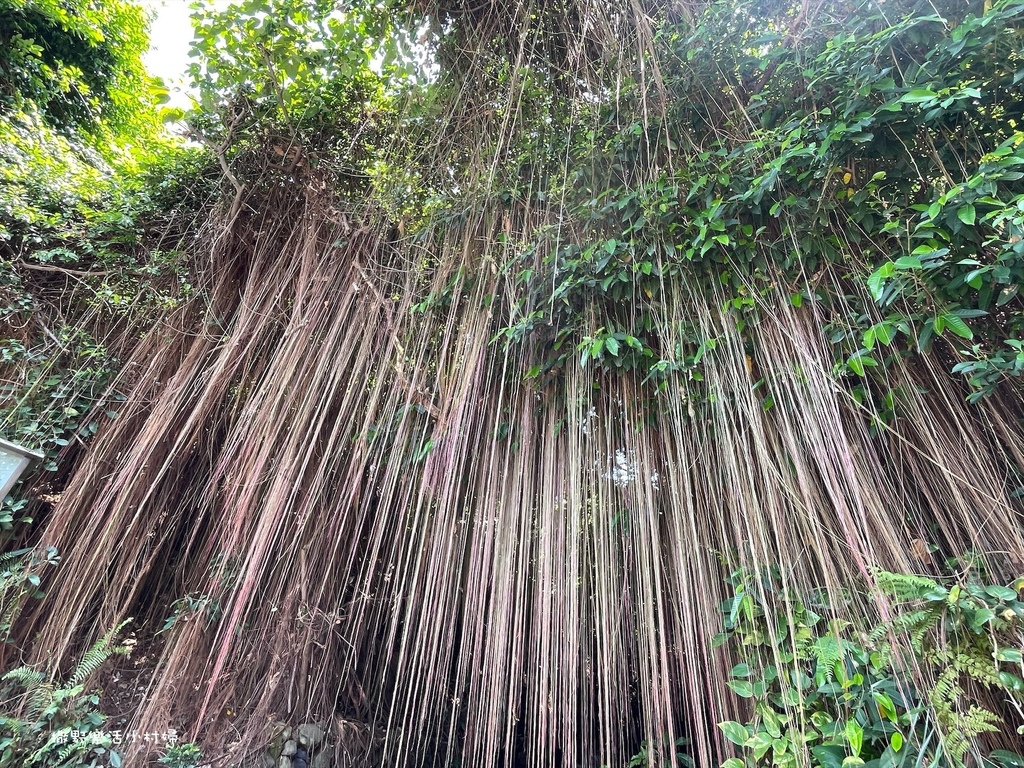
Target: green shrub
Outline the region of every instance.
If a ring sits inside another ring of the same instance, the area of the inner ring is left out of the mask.
[[[926,578],[878,571],[877,585],[893,602],[893,619],[881,621],[868,633],[857,633],[842,606],[830,605],[820,595],[795,595],[783,588],[778,573],[758,576],[739,570],[730,579],[734,594],[723,606],[725,630],[716,640],[727,644],[743,660],[732,668],[728,688],[751,704],[751,718],[747,722],[728,721],[719,724],[727,739],[739,748],[740,756],[728,759],[722,768],[754,768],[758,766],[836,768],[865,765],[869,768],[901,768],[908,766],[962,768],[970,751],[986,765],[1016,766],[1022,758],[998,749],[981,759],[973,739],[984,732],[1004,730],[1001,716],[971,701],[961,684],[967,679],[1021,703],[1024,686],[1020,673],[1020,633],[1024,623],[1024,603],[1018,596],[1024,578],[1013,585],[949,584]],[[920,688],[892,652],[891,638],[906,638],[932,687]]]
[[[70,676],[64,682],[56,682],[45,672],[25,665],[10,671],[1,678],[4,684],[0,714],[0,768],[83,768],[87,766],[106,765],[117,768],[121,765],[122,757],[113,747],[114,735],[102,729],[107,717],[99,711],[100,697],[98,693],[85,691],[85,683],[111,655],[126,655],[131,651],[128,645],[115,645],[115,639],[131,619],[119,624],[104,635],[86,652]]]

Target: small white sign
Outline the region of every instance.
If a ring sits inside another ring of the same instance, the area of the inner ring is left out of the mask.
[[[43,459],[42,454],[27,449],[0,438],[0,502],[5,497],[17,481],[20,475],[33,459]]]

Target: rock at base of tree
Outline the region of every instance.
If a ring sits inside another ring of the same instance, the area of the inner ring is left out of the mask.
[[[299,743],[311,748],[317,747],[323,740],[326,735],[324,729],[315,723],[303,723],[297,727],[295,734]]]

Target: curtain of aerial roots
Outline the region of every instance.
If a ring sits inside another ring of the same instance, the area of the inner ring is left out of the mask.
[[[833,379],[815,307],[766,306],[749,358],[719,299],[675,292],[661,321],[667,349],[680,319],[689,318],[720,343],[705,361],[705,382],[678,381],[654,399],[631,378],[568,364],[553,382],[533,387],[522,375],[536,361],[525,347],[506,350],[489,339],[510,318],[504,279],[494,267],[509,258],[484,220],[437,230],[414,250],[387,243],[370,228],[343,238],[312,204],[293,211],[265,202],[281,215],[236,224],[212,245],[206,299],[174,311],[142,341],[117,386],[128,396],[120,416],[98,437],[43,534],[65,557],[44,606],[32,618],[35,659],[69,657],[74,639],[94,637],[129,614],[150,634],[178,609],[173,628],[158,637],[159,663],[134,721],[140,728],[175,727],[206,743],[256,748],[273,720],[334,722],[339,751],[375,750],[372,764],[577,766],[620,765],[640,744],[687,736],[699,764],[713,766],[726,752],[713,723],[742,714],[723,683],[733,660],[709,641],[719,629],[724,567],[779,564],[792,586],[852,594],[855,614],[880,615],[864,582],[872,567],[928,573],[908,544],[919,537],[949,552],[994,552],[992,576],[1008,578],[1023,566],[1019,515],[1006,496],[1004,450],[1021,457],[1016,401],[969,409],[936,362],[894,373],[911,398],[895,430],[871,438],[865,416]],[[412,302],[448,286],[460,266],[477,280],[456,285],[451,302],[417,314]],[[776,405],[766,411],[754,381],[766,376]],[[359,739],[345,737],[345,723],[371,723]],[[430,278],[423,271],[424,246],[435,261]]]

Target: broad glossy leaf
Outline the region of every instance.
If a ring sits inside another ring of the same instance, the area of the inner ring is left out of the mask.
[[[727,739],[733,743],[741,746],[745,744],[749,737],[747,727],[735,721],[725,721],[718,724],[719,728],[723,731]]]
[[[958,208],[957,212],[957,216],[960,221],[969,226],[974,226],[976,219],[976,214],[975,207],[971,204],[967,204]]]

